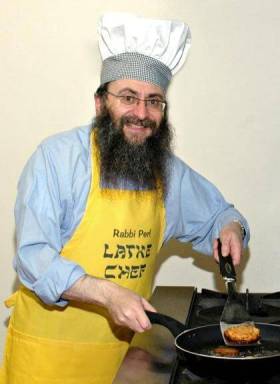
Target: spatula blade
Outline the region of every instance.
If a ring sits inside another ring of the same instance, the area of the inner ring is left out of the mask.
[[[243,343],[235,342],[228,340],[225,336],[225,331],[229,328],[237,326],[255,326],[254,322],[250,321],[238,324],[235,324],[225,323],[222,321],[220,321],[220,328],[224,342],[227,346],[237,347],[256,346],[261,344],[259,339],[257,342],[249,343]]]

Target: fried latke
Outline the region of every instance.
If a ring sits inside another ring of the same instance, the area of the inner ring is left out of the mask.
[[[257,342],[260,338],[260,329],[252,325],[248,324],[244,324],[242,325],[234,326],[229,328],[225,330],[224,335],[229,342],[244,344],[248,344]]]
[[[215,354],[220,356],[227,357],[233,357],[238,356],[240,352],[239,349],[231,347],[223,346],[219,346],[213,350]]]

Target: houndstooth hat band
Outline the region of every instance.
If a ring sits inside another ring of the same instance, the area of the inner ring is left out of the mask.
[[[166,90],[171,79],[172,74],[170,69],[160,61],[149,56],[134,52],[127,52],[109,57],[103,61],[101,76],[101,85],[115,80],[124,79],[132,79],[149,82],[158,86],[164,90]]]

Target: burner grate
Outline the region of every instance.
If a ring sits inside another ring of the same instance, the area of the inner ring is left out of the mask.
[[[219,323],[219,322],[226,299],[226,295],[222,293],[203,289],[200,294],[198,293],[193,307],[191,311],[189,327],[192,327],[202,325]],[[247,289],[246,293],[241,293],[240,297],[252,318],[255,322],[271,323],[280,324],[280,292],[269,294],[249,293]]]

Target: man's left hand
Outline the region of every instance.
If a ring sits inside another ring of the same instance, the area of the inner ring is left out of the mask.
[[[242,229],[238,222],[231,222],[222,228],[219,236],[222,246],[221,248],[222,256],[226,256],[231,255],[234,265],[240,264],[240,262],[243,250]],[[218,242],[216,238],[213,243],[213,254],[216,261],[219,262],[218,251]]]

